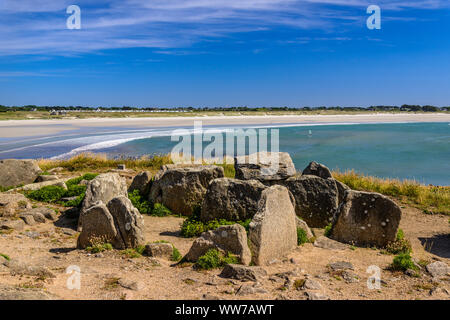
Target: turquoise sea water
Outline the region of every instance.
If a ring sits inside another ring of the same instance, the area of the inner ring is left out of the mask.
[[[354,169],[359,172],[374,176],[416,180],[422,183],[440,185],[450,185],[450,125],[446,123],[400,123],[392,124],[310,125],[298,124],[279,128],[280,150],[290,154],[298,171],[302,170],[312,160],[322,163],[333,169]],[[84,132],[65,132],[57,136],[20,138],[21,139],[8,139],[0,138],[0,159],[15,158],[66,157],[84,151],[107,153],[112,156],[136,156],[151,154],[169,153],[177,142],[172,142],[170,138],[172,128],[142,128],[138,129],[128,128],[91,128]],[[204,146],[210,144],[204,141]]]

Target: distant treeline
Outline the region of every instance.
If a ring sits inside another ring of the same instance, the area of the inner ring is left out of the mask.
[[[67,111],[92,112],[95,111],[111,111],[134,112],[138,111],[143,112],[157,112],[168,111],[172,112],[177,111],[191,112],[196,111],[237,111],[241,112],[250,111],[304,111],[323,110],[346,111],[396,111],[431,112],[450,111],[450,106],[444,107],[439,107],[428,105],[423,106],[417,105],[387,106],[355,107],[327,107],[323,106],[319,107],[259,107],[255,108],[247,107],[191,107],[175,107],[177,108],[157,107],[148,108],[142,107],[131,107],[127,106],[119,107],[95,107],[73,106],[37,106],[33,105],[19,106],[6,106],[0,105],[0,112],[31,111],[45,111],[50,112],[54,110]]]

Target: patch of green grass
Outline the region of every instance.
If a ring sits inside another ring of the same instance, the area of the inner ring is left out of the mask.
[[[182,256],[178,249],[174,246],[173,245],[173,250],[171,260],[175,262],[180,261],[182,258]]]
[[[307,279],[298,279],[294,281],[293,285],[294,289],[299,290],[302,288],[306,280]]]
[[[297,228],[297,241],[298,245],[301,245],[309,241],[307,234],[305,230],[301,228]]]
[[[69,187],[68,188],[73,185],[79,185],[80,182],[84,180],[90,181],[91,180],[92,180],[98,176],[98,173],[87,173],[82,176],[68,180],[65,184]]]
[[[207,270],[219,268],[223,267],[228,264],[235,264],[239,263],[239,259],[235,256],[229,253],[224,255],[216,249],[210,249],[202,256],[198,259],[195,265],[197,269],[202,270]]]
[[[417,270],[418,268],[417,267],[412,260],[411,254],[407,253],[401,253],[394,257],[393,262],[391,266],[393,270],[396,270],[405,271],[408,269]]]
[[[0,256],[4,258],[9,261],[10,261],[10,257],[8,255],[0,253]]]
[[[420,209],[427,213],[437,213],[450,215],[450,187],[446,186],[426,186],[410,180],[384,179],[372,177],[357,173],[353,170],[342,173],[338,171],[333,172],[333,177],[343,183],[349,186],[351,189],[364,191],[377,192],[389,196],[395,197]]]
[[[94,244],[91,246],[86,247],[86,249],[85,250],[91,253],[99,253],[104,251],[108,251],[113,249],[112,245],[109,243],[100,243],[98,244]]]

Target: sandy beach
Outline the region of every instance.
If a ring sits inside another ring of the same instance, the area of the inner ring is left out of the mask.
[[[105,127],[118,127],[135,128],[192,126],[194,121],[202,121],[203,126],[212,125],[265,125],[306,124],[319,124],[362,123],[390,123],[413,122],[450,122],[450,114],[443,113],[417,114],[402,114],[380,113],[375,113],[371,114],[339,115],[292,115],[270,116],[266,115],[256,116],[213,116],[191,117],[159,117],[137,118],[98,118],[84,119],[40,120],[9,120],[0,122],[0,138],[8,138],[57,134],[62,131],[86,128]]]

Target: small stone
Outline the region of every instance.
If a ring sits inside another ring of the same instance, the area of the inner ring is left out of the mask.
[[[450,267],[445,263],[440,261],[436,261],[436,262],[431,263],[426,266],[427,271],[431,274],[433,278],[440,278],[445,276],[449,274],[450,272]]]
[[[343,279],[344,279],[346,283],[355,283],[359,282],[359,277],[354,273],[350,271],[343,271],[341,275]]]
[[[144,287],[142,283],[138,282],[125,280],[123,279],[119,279],[118,282],[118,284],[124,288],[129,289],[135,291],[141,291],[143,288]]]
[[[314,246],[317,247],[325,249],[336,250],[343,250],[349,247],[347,246],[349,245],[344,244],[328,238],[324,236],[320,236],[322,237],[317,238],[315,242],[314,241]]]
[[[242,296],[253,294],[265,294],[268,292],[257,283],[256,284],[250,285],[245,284],[240,287],[236,293],[236,295],[241,296]]]
[[[352,264],[348,262],[342,261],[338,262],[337,262],[329,264],[329,266],[333,271],[344,270],[354,270],[354,268]]]
[[[31,215],[19,215],[19,216],[27,225],[32,226],[36,225],[37,224],[33,216]]]
[[[304,290],[305,289],[314,290],[320,290],[322,287],[319,282],[316,281],[311,279],[306,279],[303,285]]]
[[[40,233],[35,231],[26,231],[28,232],[24,232],[24,235],[30,238],[35,239],[39,238],[40,237]]]
[[[305,294],[308,298],[308,300],[330,300],[330,298],[328,296],[321,293],[309,291],[306,291]]]
[[[220,276],[224,278],[230,278],[243,281],[256,281],[262,277],[266,276],[267,272],[263,268],[259,267],[252,267],[240,265],[232,264],[227,264],[221,272]]]

